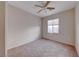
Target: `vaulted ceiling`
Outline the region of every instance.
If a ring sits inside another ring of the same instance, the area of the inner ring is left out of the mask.
[[[38,9],[39,10],[41,9],[38,7],[33,6],[36,5],[40,5],[40,2],[36,1],[17,1],[15,2],[7,2],[10,4],[23,10],[33,14],[34,15],[36,15],[40,17],[44,17],[54,14],[64,11],[70,9],[74,8],[77,2],[73,1],[51,1],[51,3],[47,6],[54,7],[56,7],[54,8],[56,9],[51,11],[47,10],[46,9],[47,13],[44,11],[40,12],[42,13],[37,13]]]

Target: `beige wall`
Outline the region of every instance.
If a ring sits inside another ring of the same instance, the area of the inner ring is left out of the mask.
[[[7,3],[7,7],[6,11],[7,9],[6,14],[7,12],[6,16],[7,14],[6,19],[7,17],[6,21],[7,19],[6,23],[7,27],[6,25],[7,29],[6,28],[7,32],[6,31],[7,35],[7,40],[6,38],[7,42],[7,49],[8,49],[19,46],[20,45],[25,44],[38,39],[42,37],[40,36],[41,32],[41,21],[39,17],[29,14],[29,13],[22,10],[18,8],[12,6],[8,4]]]
[[[79,1],[78,4],[76,7],[75,12],[75,14],[76,18],[75,16],[76,20],[75,23],[76,21],[75,25],[76,23],[76,39],[75,44],[76,42],[75,46],[76,44],[76,48],[79,56]]]
[[[0,2],[0,54],[1,58],[3,56],[5,56],[5,2]]]
[[[74,45],[74,39],[75,41],[74,37],[75,39],[74,34],[75,34],[74,25],[74,19],[75,21],[74,16],[74,9],[73,9],[66,11],[53,15],[46,17],[43,19],[43,37],[46,38],[57,41],[68,44],[73,45]],[[59,18],[59,33],[57,34],[51,34],[47,33],[47,21],[52,19],[56,19],[54,18]]]

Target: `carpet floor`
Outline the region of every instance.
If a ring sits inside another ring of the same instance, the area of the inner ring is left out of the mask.
[[[63,44],[52,41],[43,39],[38,39],[40,40],[36,40],[32,42],[18,47],[14,48],[8,50],[8,56],[11,57],[76,57],[77,55],[76,50],[75,52],[75,48],[72,47],[67,45],[63,45]]]

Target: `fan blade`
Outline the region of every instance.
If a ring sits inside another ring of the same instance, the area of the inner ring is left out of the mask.
[[[49,1],[48,0],[44,6],[45,7],[51,2]]]
[[[43,8],[41,7],[43,6],[36,5],[34,6],[39,7]]]
[[[55,9],[54,7],[48,7],[46,8],[50,10]]]
[[[41,9],[36,13],[40,13],[43,9]]]

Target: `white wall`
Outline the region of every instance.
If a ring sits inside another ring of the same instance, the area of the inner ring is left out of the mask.
[[[5,2],[0,2],[0,54],[1,58],[3,56],[5,56]]]
[[[7,49],[8,49],[19,46],[23,44],[29,43],[30,42],[41,38],[41,21],[39,17],[32,15],[27,12],[24,11],[20,9],[15,7],[8,4],[7,4],[6,8],[7,6],[6,13],[6,26],[7,28],[6,29],[7,33],[6,31],[7,35],[7,40],[6,38],[7,42]]]
[[[79,1],[78,4],[76,7],[75,12],[75,14],[76,18],[75,16],[76,20],[75,22],[76,26],[76,39],[75,44],[76,42],[75,46],[76,44],[76,48],[79,56]]]
[[[75,21],[74,16],[74,9],[69,10],[65,11],[64,11],[57,14],[52,15],[44,18],[43,21],[43,37],[48,39],[57,41],[67,44],[74,45],[74,39],[75,41],[74,37],[75,39],[74,35],[75,36],[74,23],[74,19]],[[59,18],[59,33],[57,34],[51,34],[47,33],[47,21],[52,19],[56,19],[54,18]]]

